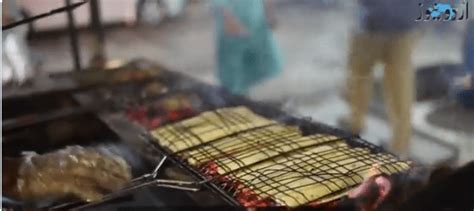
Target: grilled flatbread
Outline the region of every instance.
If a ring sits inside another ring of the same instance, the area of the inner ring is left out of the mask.
[[[333,142],[333,143],[299,151],[287,156],[282,156],[277,159],[271,160],[242,170],[232,176],[252,188],[253,191],[262,197],[271,197],[282,204],[290,207],[294,207],[322,199],[340,191],[348,190],[356,185],[361,183],[370,169],[375,165],[384,173],[391,174],[405,170],[409,167],[406,163],[397,161],[393,156],[378,154],[371,154],[369,150],[358,148],[349,148],[344,142]]]
[[[151,133],[162,146],[166,147],[198,169],[205,168],[207,163],[217,167],[217,174],[232,180],[237,181],[249,188],[262,199],[270,198],[282,205],[294,207],[317,201],[322,202],[343,197],[350,189],[363,182],[372,167],[376,164],[382,173],[391,174],[403,171],[409,168],[408,163],[399,161],[391,155],[385,154],[375,154],[364,148],[354,148],[347,145],[345,138],[324,134],[318,134],[303,136],[298,128],[284,125],[264,118],[253,113],[245,107],[219,109],[204,113],[196,117],[156,129]]]
[[[240,132],[276,123],[275,121],[269,120],[255,114],[245,107],[237,107],[235,108],[226,108],[213,111],[205,112],[198,116],[173,124],[161,127],[151,132],[154,137],[159,140],[160,144],[168,148],[173,152],[177,152],[183,150]]]

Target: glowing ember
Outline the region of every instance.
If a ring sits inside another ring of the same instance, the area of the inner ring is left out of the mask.
[[[223,187],[228,187],[225,189],[229,189],[234,192],[235,192],[234,196],[241,205],[245,207],[263,207],[274,206],[278,204],[270,198],[262,198],[250,188],[244,184],[238,181],[233,180],[225,176],[220,176],[218,172],[219,167],[214,161],[210,161],[201,168],[203,174],[207,179],[214,178],[218,178],[217,182]]]
[[[157,107],[153,108],[142,106],[138,106],[140,107],[126,110],[126,117],[149,129],[153,129],[158,127],[166,123],[180,120],[186,118],[194,116],[197,113],[193,109],[188,107],[171,110],[161,109]]]

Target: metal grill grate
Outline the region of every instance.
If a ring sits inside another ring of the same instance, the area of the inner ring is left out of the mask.
[[[203,113],[197,117],[173,124],[162,127],[152,132],[152,135],[160,137],[160,144],[168,148],[174,153],[178,153],[183,150],[188,150],[214,142],[222,138],[247,130],[265,126],[272,124],[276,124],[276,122],[255,115],[249,110],[242,107],[237,110],[229,110],[221,109],[214,111]]]
[[[284,125],[264,118],[253,113],[244,107],[220,109],[204,113],[199,116],[154,130],[152,134],[158,141],[160,145],[170,150],[173,155],[184,160],[211,182],[215,184],[238,200],[244,206],[284,205],[293,207],[317,201],[324,201],[361,183],[375,165],[382,173],[391,174],[403,171],[409,168],[408,163],[397,161],[394,156],[387,154],[373,153],[367,148],[355,148],[348,145],[345,139],[354,137],[341,137],[325,134],[315,134],[304,137],[298,128]]]

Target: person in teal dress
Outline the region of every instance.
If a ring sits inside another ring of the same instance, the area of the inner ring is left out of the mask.
[[[262,81],[278,74],[282,68],[282,64],[281,57],[272,34],[271,26],[273,22],[273,18],[268,0],[214,0],[214,11],[216,19],[217,65],[218,77],[222,86],[232,93],[237,94],[244,95],[248,94],[250,88]]]

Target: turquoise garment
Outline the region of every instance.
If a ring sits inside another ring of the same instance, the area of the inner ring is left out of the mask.
[[[235,94],[247,94],[250,88],[263,80],[275,75],[280,72],[282,66],[281,57],[279,53],[270,29],[266,21],[265,10],[265,6],[263,0],[214,0],[215,12],[216,19],[217,41],[218,77],[221,83],[226,89]],[[248,36],[227,36],[224,31],[224,19],[220,8],[225,8],[233,12],[233,14],[245,27],[249,34]]]

